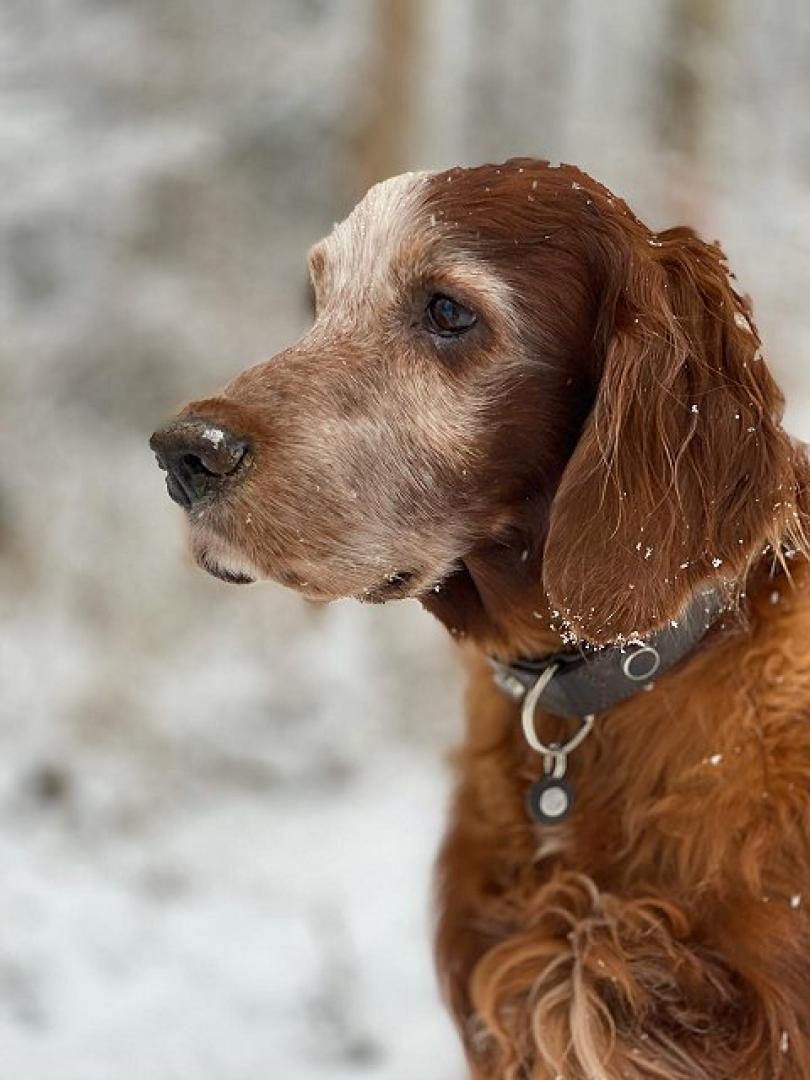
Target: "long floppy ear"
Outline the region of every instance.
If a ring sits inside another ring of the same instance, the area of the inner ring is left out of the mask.
[[[762,358],[748,303],[732,288],[722,250],[701,241],[691,230],[678,228],[638,242],[617,280],[609,281],[597,344],[604,358],[595,404],[555,496],[544,555],[544,586],[552,604],[578,637],[601,643],[651,631],[678,617],[698,588],[716,582],[737,583],[766,545],[801,544],[802,531],[798,503],[800,453],[780,427],[783,399]]]

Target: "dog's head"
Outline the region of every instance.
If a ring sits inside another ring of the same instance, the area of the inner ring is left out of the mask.
[[[732,288],[722,253],[683,228],[654,235],[603,187],[572,167],[521,159],[496,166],[397,177],[373,188],[348,218],[309,253],[318,314],[311,329],[290,349],[236,377],[220,394],[190,404],[152,440],[173,497],[187,509],[194,555],[202,566],[226,580],[276,579],[320,600],[350,596],[373,600],[422,595],[463,570],[474,553],[515,553],[539,576],[553,605],[583,637],[600,642],[660,626],[683,610],[696,589],[716,579],[738,580],[763,548],[799,531],[795,450],[779,426],[782,399],[763,362],[749,304]]]

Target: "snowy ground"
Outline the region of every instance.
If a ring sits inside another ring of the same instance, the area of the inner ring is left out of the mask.
[[[190,1077],[243,1080],[259,1077],[407,1080],[426,1075],[439,1080],[460,1076],[449,1028],[431,990],[424,887],[442,800],[442,777],[421,755],[386,754],[374,758],[346,791],[270,798],[261,791],[183,799],[167,818],[90,837],[65,830],[56,813],[20,813],[3,821],[0,965],[0,1076],[73,1080],[186,1080]]]

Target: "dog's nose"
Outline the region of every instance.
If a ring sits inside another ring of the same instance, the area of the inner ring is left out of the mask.
[[[150,440],[150,447],[155,453],[159,467],[167,472],[166,486],[170,497],[187,510],[221,486],[232,477],[250,449],[248,441],[219,424],[201,417],[187,417],[173,422],[153,434]]]

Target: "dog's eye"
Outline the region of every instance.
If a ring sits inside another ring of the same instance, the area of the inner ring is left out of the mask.
[[[440,336],[451,336],[460,334],[470,329],[477,321],[476,315],[471,311],[450,297],[442,294],[436,294],[428,302],[425,314],[426,326],[429,331]]]

